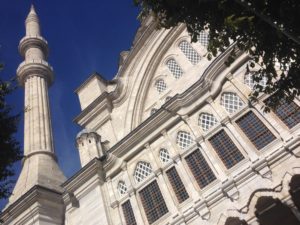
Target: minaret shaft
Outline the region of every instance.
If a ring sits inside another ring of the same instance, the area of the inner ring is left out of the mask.
[[[51,118],[50,113],[49,106],[47,81],[42,77],[34,75],[26,79],[25,84],[25,115],[24,122],[25,120],[24,133],[24,156],[35,152],[44,151],[54,153],[53,143],[53,139],[51,123],[50,118]]]
[[[27,192],[31,190],[35,187],[40,186],[59,193],[63,191],[60,185],[66,180],[57,163],[54,149],[48,93],[48,88],[51,84],[53,80],[53,70],[46,60],[48,52],[48,45],[46,40],[41,36],[40,31],[39,20],[33,6],[32,6],[25,23],[26,31],[26,36],[20,41],[19,48],[20,54],[24,57],[24,61],[20,65],[17,70],[17,74],[20,84],[24,87],[25,93],[24,137],[24,156],[22,170],[12,194],[9,200],[9,204],[14,202]]]

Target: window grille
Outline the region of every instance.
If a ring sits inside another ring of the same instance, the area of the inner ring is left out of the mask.
[[[224,130],[222,130],[209,139],[209,141],[216,152],[226,167],[228,169],[232,167],[244,159],[244,157],[233,142],[229,137]]]
[[[272,142],[275,138],[275,137],[269,130],[259,119],[254,113],[250,111],[239,119],[237,121],[238,126],[240,127],[249,139],[255,146],[258,149],[260,149]]]
[[[187,132],[183,131],[179,131],[177,135],[177,143],[181,149],[185,149],[190,146],[193,142],[193,140],[191,134]]]
[[[157,112],[157,109],[156,108],[152,108],[150,114],[151,115],[152,115]]]
[[[291,128],[297,125],[300,121],[300,107],[294,102],[288,102],[284,100],[281,100],[277,108],[272,110],[274,111],[274,112],[285,125],[289,128]]]
[[[223,94],[221,100],[221,104],[229,113],[233,113],[240,109],[241,109],[244,104],[242,100],[238,97],[236,93],[228,92]]]
[[[207,47],[209,43],[209,33],[205,32],[206,31],[201,31],[198,37],[198,41],[202,46]]]
[[[183,72],[181,68],[174,59],[169,59],[166,64],[168,68],[175,78],[178,79],[183,75]]]
[[[166,205],[158,185],[156,181],[153,181],[153,182],[139,192],[142,204],[146,214],[149,224],[153,223],[168,212],[168,209]]]
[[[124,181],[119,181],[118,185],[118,189],[119,193],[121,196],[127,193],[127,187]]]
[[[170,161],[170,156],[168,151],[166,151],[168,150],[163,148],[161,149],[160,150],[159,154],[161,162],[166,163]]]
[[[204,188],[206,186],[210,183],[214,181],[216,178],[213,172],[209,166],[205,159],[201,153],[199,149],[198,149],[187,156],[185,159],[188,165],[200,188]]]
[[[185,200],[189,198],[189,196],[181,179],[177,172],[176,168],[174,167],[173,167],[166,172],[169,182],[170,182],[174,192],[175,192],[176,197],[179,203],[181,203],[185,201]]]
[[[207,131],[216,124],[217,124],[218,121],[217,120],[214,116],[214,115],[207,113],[201,113],[198,120],[199,127],[200,125],[203,131]]]
[[[155,86],[158,92],[161,93],[166,90],[167,86],[163,79],[160,79],[155,82]]]
[[[196,65],[200,60],[200,56],[194,49],[191,45],[191,44],[186,41],[182,41],[179,43],[179,47],[180,49],[190,62],[194,65]]]
[[[136,167],[134,174],[135,180],[138,182],[140,182],[150,175],[152,172],[152,168],[150,164],[151,163],[143,162],[139,162]]]
[[[253,79],[253,73],[249,72],[250,73],[245,74],[244,79],[244,83],[247,85],[252,89],[254,89],[256,83]],[[266,87],[267,83],[267,77],[263,77],[260,81],[259,84],[264,88]]]
[[[124,216],[126,224],[127,225],[137,225],[134,214],[130,201],[131,200],[127,200],[123,205],[122,203],[122,209]]]

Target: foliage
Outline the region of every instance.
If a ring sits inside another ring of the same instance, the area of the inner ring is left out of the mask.
[[[209,30],[210,38],[208,58],[215,56],[220,52],[224,52],[228,46],[235,42],[237,47],[241,50],[249,53],[250,59],[248,70],[255,70],[253,77],[256,85],[250,99],[255,100],[261,92],[272,95],[268,105],[275,108],[281,98],[290,102],[296,96],[300,94],[300,30],[299,22],[300,0],[189,0],[134,0],[136,5],[141,8],[141,17],[152,14],[157,23],[158,28],[169,28],[184,22],[192,38],[192,41],[196,41],[199,34],[202,30]],[[267,79],[267,86],[264,87],[258,83],[263,79]],[[231,55],[228,64],[234,60],[235,55]]]
[[[13,81],[7,82],[0,80],[0,199],[9,197],[12,182],[13,181],[9,179],[14,175],[13,165],[15,162],[21,159],[20,147],[18,142],[13,135],[17,132],[17,126],[19,119],[19,115],[12,115],[12,108],[7,104],[6,99],[7,95],[8,95],[16,88],[13,86],[14,82]],[[3,64],[0,64],[0,71],[3,67]]]

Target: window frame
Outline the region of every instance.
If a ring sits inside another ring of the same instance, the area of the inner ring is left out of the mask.
[[[141,187],[138,192],[138,200],[142,209],[141,211],[144,217],[148,224],[156,224],[160,222],[170,215],[170,211],[165,200],[165,198],[164,194],[161,190],[159,183],[157,179],[153,179],[146,184]],[[167,209],[167,212],[162,215],[156,220],[151,223],[150,222],[148,218],[146,210],[141,196],[141,192],[150,185],[155,182],[157,184],[158,188],[160,191],[161,196],[164,201],[164,203]]]
[[[176,165],[177,164],[172,164],[174,165],[170,165],[166,170],[165,168],[164,174],[167,180],[168,186],[169,186],[168,189],[171,189],[170,194],[174,195],[175,198],[178,204],[181,205],[188,201],[191,197],[187,187],[183,179],[182,178],[181,174]],[[168,172],[172,170],[173,168],[177,174],[178,177],[180,181],[178,182],[181,182],[184,189],[187,195],[187,198],[180,202],[177,195],[175,188],[174,189],[173,184],[170,180],[169,175],[168,177]]]
[[[280,135],[277,130],[276,128],[271,125],[269,120],[263,117],[260,113],[255,110],[252,110],[248,109],[242,113],[237,117],[234,119],[233,124],[234,126],[242,137],[244,142],[245,142],[249,145],[254,147],[250,150],[254,152],[258,155],[259,155],[263,154],[266,150],[270,150],[270,148],[271,148],[279,142],[280,142]],[[248,113],[250,112],[250,111],[255,114],[258,118],[273,135],[275,138],[274,140],[266,145],[260,149],[257,149],[256,147],[247,136],[239,126],[237,123],[237,121]]]
[[[208,147],[214,158],[215,159],[217,160],[219,166],[221,166],[224,170],[226,174],[230,174],[231,172],[236,170],[238,168],[249,162],[249,158],[243,146],[237,141],[235,136],[232,135],[231,130],[230,130],[226,127],[222,127],[222,128],[214,130],[214,132],[213,132],[205,138],[205,143],[207,147]],[[228,135],[231,140],[236,146],[244,158],[239,162],[232,167],[231,168],[227,168],[220,157],[211,144],[209,140],[210,139],[215,135],[223,130]]]

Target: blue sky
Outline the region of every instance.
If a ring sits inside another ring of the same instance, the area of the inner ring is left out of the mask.
[[[17,65],[23,61],[18,52],[18,43],[25,33],[24,22],[30,8],[31,3],[34,3],[42,28],[42,34],[49,43],[50,51],[49,62],[53,66],[55,74],[55,82],[49,91],[55,145],[60,167],[68,178],[80,169],[78,152],[75,146],[75,137],[81,128],[71,121],[80,113],[79,101],[74,91],[92,73],[96,71],[103,75],[106,79],[110,79],[117,73],[119,53],[124,50],[129,50],[139,23],[137,19],[138,9],[134,7],[133,0],[118,0],[110,1],[88,0],[84,1],[74,0],[39,0],[34,1],[24,0],[1,0],[0,15],[0,61],[5,62],[5,68],[0,74],[0,78],[5,79],[15,76]],[[22,112],[24,103],[23,89],[19,88],[7,99],[14,108],[15,112]],[[23,147],[23,114],[17,137]],[[17,175],[21,167],[20,162],[15,166]],[[0,210],[5,205],[5,201],[0,201]]]

